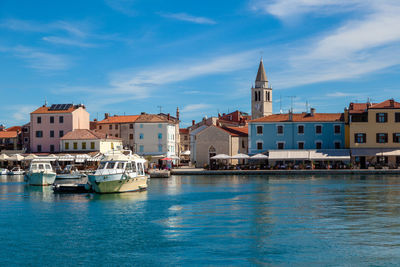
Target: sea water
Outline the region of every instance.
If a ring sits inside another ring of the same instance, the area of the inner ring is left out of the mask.
[[[314,176],[174,176],[168,179],[151,179],[146,192],[102,195],[92,194],[54,194],[50,187],[36,187],[27,185],[21,176],[0,176],[0,265],[63,266],[69,265],[122,266],[231,265],[237,266],[256,265],[282,266],[289,265],[339,266],[400,265],[400,176]]]

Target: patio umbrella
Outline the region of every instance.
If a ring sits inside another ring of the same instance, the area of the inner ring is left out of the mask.
[[[267,156],[263,154],[259,153],[259,154],[254,155],[249,158],[253,159],[268,159],[268,156]]]
[[[247,159],[251,157],[245,154],[240,153],[231,157],[233,159]]]
[[[228,155],[224,154],[219,154],[210,158],[213,159],[230,159],[232,158]]]
[[[182,151],[181,155],[190,155],[191,154],[189,150],[187,150],[183,152]]]
[[[10,157],[5,154],[1,154],[0,157],[0,161],[7,161],[9,158]]]
[[[170,157],[172,160],[179,160],[180,158],[174,155]]]
[[[173,159],[166,157],[162,159],[160,160],[162,161],[170,161]]]
[[[13,155],[6,160],[10,161],[21,161],[25,158],[21,155],[19,154],[15,154]]]

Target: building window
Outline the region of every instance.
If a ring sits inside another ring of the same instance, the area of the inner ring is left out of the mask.
[[[355,143],[366,143],[366,134],[364,133],[356,133],[354,136],[355,139],[354,140]]]
[[[37,124],[41,124],[41,117],[37,117]]]
[[[43,136],[43,132],[41,131],[36,131],[36,137],[38,138],[42,138]]]
[[[376,122],[379,123],[383,123],[387,122],[387,113],[377,113],[376,116]]]
[[[129,134],[129,139],[132,140],[133,140],[133,134]]]
[[[188,140],[188,136],[186,134],[184,137],[184,140]]]
[[[38,152],[42,152],[42,146],[41,145],[37,145],[37,150]]]
[[[298,142],[298,149],[304,149],[304,142]]]
[[[50,123],[53,124],[54,124],[54,116],[50,116]]]
[[[334,143],[335,149],[340,149],[341,147],[341,142],[337,141]]]
[[[86,142],[82,142],[81,146],[83,151],[84,150],[86,149]]]
[[[304,125],[298,125],[298,134],[304,134]]]
[[[94,150],[95,148],[95,142],[91,142],[90,145],[91,149]]]
[[[118,124],[116,124],[115,127],[115,129],[118,129]]]
[[[50,152],[54,152],[55,150],[55,149],[54,145],[50,145]]]
[[[101,124],[99,127],[99,130],[103,129],[102,128]]]
[[[316,149],[322,149],[322,142],[318,141],[314,144],[316,144]]]
[[[67,150],[69,149],[69,142],[65,142],[64,146],[66,151]]]
[[[257,142],[257,148],[258,150],[262,150],[263,148],[263,143],[261,142]]]
[[[109,128],[109,130],[112,130],[112,125],[110,123]]]
[[[400,113],[396,112],[395,115],[395,122],[400,122]]]
[[[162,139],[162,133],[158,133],[158,139]]]
[[[115,134],[115,137],[118,137],[118,134]]]
[[[29,140],[26,136],[24,139],[24,143],[28,143]]]
[[[60,138],[64,136],[64,131],[62,130],[59,131],[59,136]]]
[[[158,151],[161,152],[162,152],[162,145],[160,143],[158,146]]]
[[[143,139],[144,138],[144,134],[142,133],[140,133],[139,138],[139,139]]]
[[[144,151],[144,147],[145,146],[141,145],[139,147],[140,152],[143,152]]]
[[[376,136],[376,142],[379,143],[387,143],[388,141],[388,134],[386,133],[377,133]]]
[[[78,149],[78,143],[76,142],[73,143],[73,148],[74,150]]]
[[[283,134],[284,133],[283,126],[282,125],[278,125],[277,128],[277,134]]]
[[[24,127],[23,130],[24,133],[27,133],[28,132],[28,128],[26,127]]]
[[[245,142],[246,141],[242,140],[242,148],[245,148]]]
[[[400,143],[400,133],[393,133],[393,142],[396,143]]]
[[[129,129],[133,129],[133,124],[129,124]]]
[[[61,125],[64,121],[64,118],[65,117],[61,116],[59,118],[59,122]]]
[[[263,134],[263,127],[262,126],[258,126],[256,127],[257,131],[257,134]]]
[[[317,134],[321,134],[322,132],[322,126],[320,125],[316,125],[315,128],[315,133]]]
[[[54,138],[54,130],[51,130],[50,133],[50,137],[53,138]]]
[[[335,125],[334,128],[334,133],[336,134],[340,134],[341,132],[341,126],[339,125]]]
[[[184,145],[184,150],[188,150],[189,149],[188,145]]]
[[[284,149],[284,142],[278,142],[277,145],[277,149]]]

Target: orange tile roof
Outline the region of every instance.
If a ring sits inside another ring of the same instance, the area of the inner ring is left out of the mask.
[[[74,130],[69,132],[62,137],[61,140],[89,140],[108,139],[112,139],[121,140],[121,138],[114,137],[112,136],[108,136],[104,133],[92,131],[93,130],[83,129],[76,129]]]
[[[212,125],[211,127],[217,127],[217,128],[222,130],[228,133],[232,136],[237,137],[241,136],[242,137],[247,137],[248,135],[248,128],[246,127],[241,128],[237,127],[221,127]],[[237,129],[241,129],[242,130],[237,130]],[[247,131],[245,130],[246,128],[247,130]]]
[[[180,133],[185,134],[189,134],[189,129],[185,128],[180,128],[179,131]]]
[[[397,109],[400,108],[400,103],[393,100],[394,99],[391,99],[384,101],[380,103],[374,104],[373,104],[368,108],[373,109],[388,109],[393,108]]]
[[[18,134],[18,132],[16,131],[0,131],[0,138],[17,138]]]
[[[344,119],[343,113],[316,113],[312,116],[308,113],[295,113],[294,112],[292,121],[295,122],[326,122],[343,121]],[[266,116],[261,118],[255,119],[249,122],[289,122],[289,114],[274,114],[272,115]]]
[[[21,131],[22,129],[22,127],[20,126],[12,126],[14,127],[7,128],[6,131]]]
[[[136,122],[149,123],[161,123],[165,122],[176,123],[175,121],[171,119],[169,120],[164,116],[160,115],[150,114],[141,114],[137,120],[136,121]]]
[[[109,118],[97,122],[98,124],[102,124],[119,123],[131,123],[136,122],[140,115],[122,115],[124,116],[114,115],[116,116],[107,117]]]
[[[39,108],[32,112],[30,113],[33,114],[45,114],[62,113],[71,113],[77,109],[78,109],[78,107],[73,105],[74,106],[72,106],[66,110],[50,110],[49,111],[50,107],[46,106],[39,107]]]

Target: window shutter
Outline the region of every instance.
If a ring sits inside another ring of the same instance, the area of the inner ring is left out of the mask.
[[[379,122],[379,113],[376,113],[376,122]]]
[[[376,137],[376,143],[379,143],[379,134],[377,132]]]

